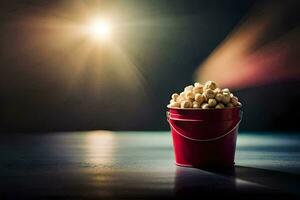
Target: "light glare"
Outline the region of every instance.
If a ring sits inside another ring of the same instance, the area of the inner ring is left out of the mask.
[[[89,32],[92,37],[96,39],[108,39],[111,34],[111,24],[106,21],[93,21],[89,26]]]

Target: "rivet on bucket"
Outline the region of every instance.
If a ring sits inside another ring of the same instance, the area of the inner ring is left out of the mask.
[[[224,109],[204,110],[170,109],[167,114],[167,118],[171,128],[176,164],[181,166],[200,167],[229,167],[234,165],[234,159],[236,144],[236,139],[238,131],[238,127],[241,120],[242,114],[239,108]]]

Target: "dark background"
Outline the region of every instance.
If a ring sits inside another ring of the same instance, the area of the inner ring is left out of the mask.
[[[21,1],[0,1],[0,124],[2,132],[13,131],[29,132],[34,131],[55,131],[100,129],[119,130],[164,130],[168,128],[165,117],[166,106],[172,93],[183,89],[183,87],[194,82],[193,75],[199,65],[226,37],[245,17],[256,1],[247,0],[217,1],[135,1],[81,1],[80,3],[98,12],[114,13],[118,21],[126,21],[133,25],[117,29],[118,37],[114,42],[119,44],[135,66],[136,75],[128,71],[128,79],[120,82],[120,77],[127,73],[126,68],[121,64],[112,63],[109,59],[115,59],[108,49],[103,49],[101,56],[96,51],[92,51],[78,74],[75,69],[80,65],[77,61],[82,48],[79,41],[61,47],[56,32],[42,25],[48,24],[43,19],[51,19],[77,22],[80,17],[76,5],[80,1],[67,1],[59,0],[45,1],[23,0]],[[296,122],[299,118],[299,92],[300,85],[298,80],[288,80],[258,87],[252,87],[234,91],[243,103],[244,117],[240,130],[251,130],[278,131],[283,130],[296,131],[300,129]],[[97,63],[99,56],[105,57],[105,62]],[[93,3],[99,5],[99,10],[94,9]],[[120,75],[120,71],[125,74]]]

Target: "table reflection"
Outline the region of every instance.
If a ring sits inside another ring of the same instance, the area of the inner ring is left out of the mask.
[[[94,131],[89,133],[88,133],[85,138],[86,142],[86,146],[87,150],[86,155],[86,162],[93,165],[111,165],[114,161],[115,146],[116,144],[115,137],[116,137],[114,133],[109,131]]]

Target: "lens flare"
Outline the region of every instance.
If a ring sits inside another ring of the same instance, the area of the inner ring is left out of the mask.
[[[105,40],[109,38],[111,34],[111,25],[108,21],[100,20],[93,20],[88,26],[88,32],[94,39],[98,39]]]

